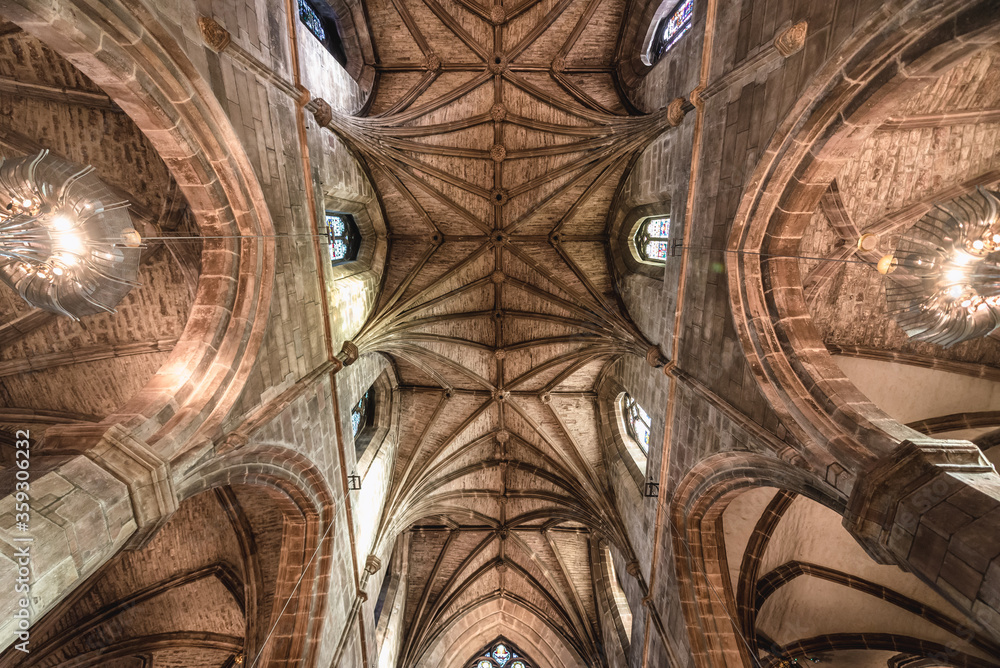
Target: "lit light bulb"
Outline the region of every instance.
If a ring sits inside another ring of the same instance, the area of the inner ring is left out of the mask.
[[[981,240],[975,240],[972,244],[973,248],[976,250],[981,250],[983,249],[985,245],[983,241]]]
[[[960,303],[962,307],[969,307],[973,304],[971,299],[967,299]]]
[[[954,269],[950,270],[946,273],[946,277],[951,283],[962,281],[964,277],[964,273],[960,270]]]
[[[959,285],[955,285],[950,288],[949,293],[953,298],[957,298],[961,296],[963,292],[963,286]]]
[[[60,267],[58,266],[54,266],[56,267],[53,267],[52,271],[55,276],[61,276],[64,274],[64,270]]]
[[[67,216],[61,215],[52,219],[52,226],[56,231],[63,232],[70,230],[73,226],[73,223]]]
[[[23,208],[31,208],[33,204],[34,203],[32,199],[24,199],[21,204]]]
[[[60,249],[75,255],[83,255],[85,248],[83,240],[78,235],[70,234],[61,234],[57,239],[57,244],[60,248]]]
[[[995,234],[992,236],[992,240],[994,244],[1000,244],[1000,234]]]
[[[67,266],[71,266],[75,265],[78,261],[77,257],[73,255],[65,254],[57,254],[53,256],[53,260]]]

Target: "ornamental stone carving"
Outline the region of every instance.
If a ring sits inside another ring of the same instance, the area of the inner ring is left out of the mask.
[[[670,126],[675,127],[679,125],[683,120],[686,114],[686,102],[684,98],[678,97],[673,100],[668,104],[667,111],[667,120]]]
[[[217,52],[221,52],[225,50],[231,42],[231,36],[229,32],[211,17],[201,17],[197,20],[205,42],[211,49]]]
[[[322,98],[316,98],[313,102],[313,114],[316,121],[321,127],[325,127],[332,121],[333,115],[333,111],[329,103]]]
[[[786,58],[797,52],[803,48],[808,29],[808,25],[806,21],[800,21],[779,33],[774,40],[774,46],[782,56]]]

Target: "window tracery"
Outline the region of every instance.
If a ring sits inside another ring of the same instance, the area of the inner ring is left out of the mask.
[[[356,259],[360,248],[361,236],[351,214],[327,211],[325,215],[326,232],[330,248],[332,263],[335,265]]]
[[[469,668],[534,668],[534,664],[530,663],[522,656],[506,641],[501,640],[490,645],[469,664]]]
[[[649,58],[652,63],[656,62],[671,48],[676,44],[691,27],[693,18],[694,0],[682,0],[676,6],[657,26],[655,35],[650,46]]]
[[[635,400],[630,394],[624,393],[621,398],[621,407],[626,431],[639,447],[644,455],[648,455],[649,441],[651,422],[649,415]]]
[[[658,217],[651,217],[642,222],[636,231],[634,240],[636,250],[643,261],[665,264],[669,249],[670,216],[660,216]]]

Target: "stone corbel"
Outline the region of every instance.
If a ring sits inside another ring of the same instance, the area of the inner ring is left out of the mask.
[[[342,362],[344,366],[350,366],[359,359],[360,352],[357,346],[351,341],[343,341],[341,352],[337,356]]]
[[[806,21],[800,21],[780,32],[774,39],[774,45],[778,52],[786,59],[803,48],[808,30],[808,25]]]
[[[135,519],[138,529],[129,540],[127,547],[134,549],[143,546],[177,509],[178,503],[167,462],[145,444],[131,436],[127,431],[118,425],[113,425],[103,436],[99,442],[85,453],[88,458],[123,482],[128,489]]]
[[[198,20],[198,24],[205,42],[213,51],[220,52],[224,51],[231,43],[231,35],[225,28],[211,17],[202,16]]]
[[[312,112],[315,120],[320,127],[325,127],[329,125],[333,118],[333,111],[329,103],[322,98],[315,98],[309,103],[308,107]]]

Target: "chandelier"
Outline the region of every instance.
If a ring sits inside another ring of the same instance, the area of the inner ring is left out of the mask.
[[[936,205],[901,237],[894,252],[883,257],[877,265],[880,272],[892,276],[885,287],[889,312],[910,338],[949,347],[961,342],[988,335],[1000,325],[1000,201],[997,194],[979,187],[973,192]]]
[[[103,311],[110,312],[137,283],[141,238],[132,225],[127,206],[94,172],[93,167],[85,167],[54,157],[44,150],[35,155],[9,160],[0,159],[0,278],[32,306],[76,319]]]

